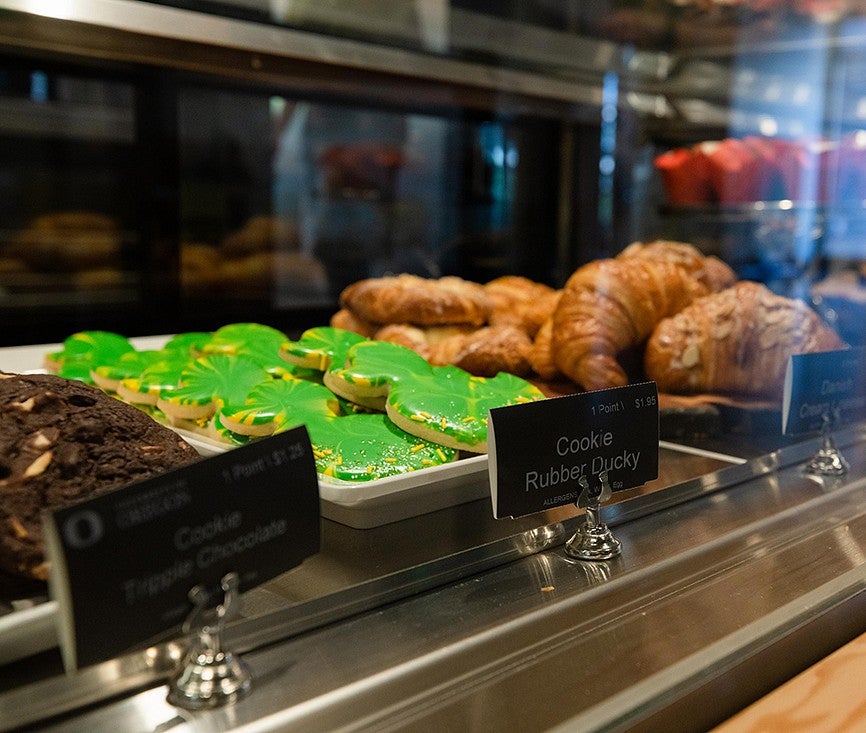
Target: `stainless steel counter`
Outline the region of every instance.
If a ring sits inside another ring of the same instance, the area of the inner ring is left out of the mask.
[[[804,475],[799,468],[818,446],[813,440],[742,462],[663,447],[659,484],[617,498],[602,514],[624,546],[622,557],[589,565],[569,560],[560,546],[579,522],[573,507],[518,520],[494,521],[484,500],[370,530],[354,530],[326,520],[324,551],[309,563],[246,595],[246,618],[230,628],[229,643],[252,666],[253,694],[230,707],[191,714],[166,704],[164,680],[180,651],[171,643],[65,677],[50,676],[0,694],[0,725],[10,727],[55,714],[48,730],[186,729],[222,730],[249,725],[249,730],[398,729],[480,730],[497,727],[545,729],[568,723],[582,729],[662,728],[674,717],[679,729],[701,729],[729,715],[776,684],[866,628],[863,588],[866,581],[866,432],[853,429],[838,439],[853,467],[847,477],[829,480]]]

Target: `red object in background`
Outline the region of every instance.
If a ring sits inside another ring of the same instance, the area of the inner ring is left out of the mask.
[[[711,179],[719,202],[723,204],[740,204],[764,199],[764,166],[762,160],[751,147],[741,140],[734,138],[725,138],[708,156]]]
[[[689,148],[677,148],[656,157],[655,163],[664,183],[668,202],[672,205],[700,205],[715,203],[731,205],[782,199],[823,204],[861,204],[866,201],[866,132],[854,132],[836,143],[825,140],[798,141],[750,136],[701,143]]]
[[[385,195],[393,195],[396,175],[405,162],[405,156],[399,147],[373,142],[362,142],[350,144],[329,146],[319,155],[318,162],[325,175],[326,190],[334,195],[345,191],[374,192]]]
[[[704,156],[691,149],[679,148],[658,155],[654,162],[661,175],[666,192],[668,203],[674,206],[703,205],[714,201],[709,175]]]

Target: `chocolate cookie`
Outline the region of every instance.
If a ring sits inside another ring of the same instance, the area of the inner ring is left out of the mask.
[[[198,460],[197,452],[172,431],[157,423],[143,412],[81,382],[43,374],[21,375],[0,373],[0,570],[37,579],[47,579],[40,513],[47,508],[58,508]]]

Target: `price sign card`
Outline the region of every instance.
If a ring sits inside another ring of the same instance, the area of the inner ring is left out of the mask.
[[[241,592],[299,565],[305,558],[320,551],[320,515],[317,473],[307,430],[300,427],[46,515],[45,532],[51,571],[51,591],[59,605],[61,646],[67,670],[115,657],[181,624],[192,608],[187,595],[192,586],[201,585],[210,592],[218,592],[221,577],[232,571],[238,572]]]
[[[794,435],[821,430],[825,414],[833,425],[848,423],[866,418],[866,346],[848,349],[826,352],[795,355],[789,359],[786,374],[782,411],[782,430],[785,435]]]
[[[496,518],[521,516],[577,501],[581,492],[578,480],[585,474],[593,485],[605,470],[613,492],[644,484],[658,476],[659,413],[657,389],[654,381],[619,388],[602,390],[493,409],[489,415],[489,472],[493,513]]]

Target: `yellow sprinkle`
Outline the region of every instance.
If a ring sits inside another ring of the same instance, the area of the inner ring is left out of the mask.
[[[392,457],[388,457],[384,458],[385,463],[393,464],[398,463],[396,459]]]
[[[488,418],[484,417],[486,418],[482,418],[482,422],[486,425],[488,424]]]
[[[426,458],[422,460],[422,465],[427,466],[431,465],[432,463],[433,462],[429,459],[426,459]]]
[[[432,415],[428,412],[424,411],[419,411],[418,414],[427,419],[431,419]]]
[[[424,417],[422,415],[418,414],[414,414],[410,416],[411,420],[419,422],[423,422],[424,421]]]
[[[443,452],[442,450],[437,448],[436,452],[439,458],[444,462],[446,461],[446,457]]]
[[[462,419],[462,423],[467,423],[472,422],[476,420],[475,416],[467,416]]]
[[[417,444],[410,449],[414,453],[424,449],[424,444]]]
[[[372,474],[374,471],[374,466],[371,465],[367,467],[367,472],[368,474]]]
[[[443,417],[440,421],[440,426],[443,430],[447,427],[447,423],[446,418]]]

